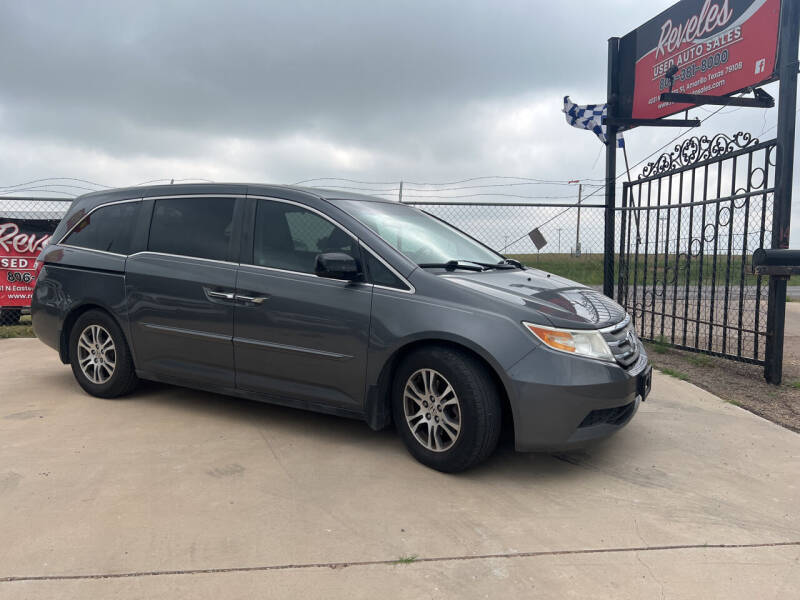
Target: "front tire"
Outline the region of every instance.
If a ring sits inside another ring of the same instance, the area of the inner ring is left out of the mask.
[[[138,383],[129,349],[121,329],[110,315],[100,310],[89,310],[78,318],[71,331],[69,340],[70,360],[73,373],[80,386],[89,394],[103,398],[115,398],[131,392]]]
[[[409,452],[420,462],[436,470],[452,473],[465,470],[485,460],[496,448],[501,428],[502,414],[500,395],[496,385],[485,365],[468,353],[447,347],[432,346],[417,350],[403,360],[395,375],[392,401],[394,422]]]

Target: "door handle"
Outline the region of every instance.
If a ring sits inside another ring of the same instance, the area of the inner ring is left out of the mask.
[[[249,296],[240,294],[236,294],[235,299],[239,301],[246,302],[254,304],[259,305],[268,299],[268,297],[262,296]]]
[[[229,300],[234,300],[235,294],[232,292],[217,291],[208,288],[204,288],[204,292],[209,299]]]

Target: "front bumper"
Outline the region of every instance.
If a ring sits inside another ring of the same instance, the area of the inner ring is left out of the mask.
[[[513,392],[510,397],[515,433],[515,446],[518,451],[554,451],[582,447],[589,442],[605,438],[617,432],[630,421],[649,392],[651,370],[643,346],[635,365],[626,370],[616,364],[564,355],[539,347],[508,370]]]

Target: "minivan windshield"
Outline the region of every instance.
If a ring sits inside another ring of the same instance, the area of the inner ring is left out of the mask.
[[[350,200],[333,200],[333,202],[372,230],[390,245],[416,263],[422,266],[443,264],[452,261],[468,262],[486,266],[500,264],[504,260],[502,256],[485,247],[447,224],[415,208],[397,203],[377,202]]]

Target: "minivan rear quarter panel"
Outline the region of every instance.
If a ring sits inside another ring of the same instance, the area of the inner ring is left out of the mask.
[[[59,351],[62,361],[67,362],[66,340],[62,339],[62,330],[65,318],[76,310],[86,306],[99,306],[116,317],[126,335],[130,333],[127,326],[124,272],[126,257],[118,255],[62,246],[53,246],[45,249],[39,260],[47,263],[40,273],[32,300],[31,311],[37,314],[33,321],[34,333],[44,342]]]

